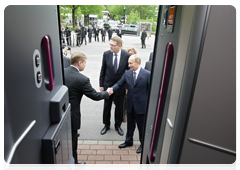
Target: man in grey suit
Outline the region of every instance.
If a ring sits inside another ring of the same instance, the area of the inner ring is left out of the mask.
[[[153,52],[150,53],[149,61],[147,61],[145,65],[145,69],[151,71],[152,68],[152,64]]]
[[[65,84],[68,88],[69,92],[69,101],[71,104],[71,113],[72,143],[72,147],[73,155],[76,164],[78,163],[77,158],[77,146],[78,136],[77,132],[81,125],[81,114],[80,107],[81,101],[83,94],[92,99],[92,100],[99,101],[99,100],[109,98],[109,94],[107,91],[99,92],[98,92],[91,86],[89,78],[79,72],[83,71],[86,65],[87,58],[86,55],[80,52],[76,52],[71,55],[70,62],[70,66],[64,69],[65,77]],[[84,163],[86,162],[81,162]]]
[[[145,115],[146,111],[148,94],[148,90],[150,83],[150,72],[147,70],[143,69],[140,67],[141,59],[135,54],[131,56],[130,57],[128,61],[130,69],[126,71],[122,77],[116,84],[112,86],[111,90],[115,93],[118,89],[124,87],[126,83],[126,85],[128,90],[127,99],[127,107],[126,105],[127,113],[127,131],[126,138],[124,143],[119,145],[119,148],[124,148],[128,146],[132,146],[133,144],[133,136],[136,124],[137,124],[138,129],[139,133],[139,140],[141,144],[139,148],[137,149],[136,153],[141,153],[142,151],[143,134],[144,130]]]
[[[107,89],[107,88],[115,84],[121,78],[125,71],[125,70],[129,69],[128,66],[128,59],[130,55],[130,54],[126,52],[127,51],[121,49],[123,43],[122,39],[117,36],[114,36],[110,41],[110,49],[112,50],[105,51],[103,55],[102,64],[100,75],[99,86],[100,84],[100,91],[108,90]],[[125,93],[125,88],[123,87],[115,91],[114,95],[110,96],[109,99],[105,99],[104,101],[103,120],[104,127],[99,134],[103,135],[110,129],[110,125],[111,111],[112,104],[114,101],[115,107],[115,129],[118,133],[120,136],[124,135],[124,133],[121,128],[121,126],[123,118],[123,104]]]

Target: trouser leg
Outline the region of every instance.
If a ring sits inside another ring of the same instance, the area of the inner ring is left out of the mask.
[[[135,117],[139,133],[139,140],[142,145],[143,139],[144,125],[145,119],[145,115],[143,114],[136,114]]]
[[[75,164],[78,163],[77,154],[77,141],[78,141],[77,137],[78,139],[77,134],[77,130],[72,130],[72,151],[73,157],[75,160]]]
[[[127,130],[125,142],[126,143],[130,145],[134,144],[133,143],[133,139],[134,131],[136,126],[135,115],[134,117],[134,112],[128,112],[127,115]]]
[[[104,100],[104,104],[103,117],[103,124],[104,124],[109,127],[110,127],[111,121],[110,123],[111,115],[111,110],[113,98],[113,95],[109,96],[109,98]]]
[[[114,95],[113,97],[114,103],[116,107],[115,108],[115,127],[120,127],[122,123],[123,113],[123,108],[124,94],[117,96],[113,94]]]

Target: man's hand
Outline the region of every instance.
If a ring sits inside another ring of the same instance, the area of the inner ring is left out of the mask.
[[[65,53],[68,49],[68,47],[66,47],[63,49],[63,53]]]
[[[114,92],[113,93],[113,88],[108,88],[107,91],[109,94],[110,97]]]
[[[104,87],[101,87],[99,88],[102,93],[104,91]]]

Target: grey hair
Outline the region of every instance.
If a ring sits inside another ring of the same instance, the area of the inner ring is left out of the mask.
[[[134,59],[137,64],[138,61],[140,65],[141,63],[141,58],[136,54],[135,54],[130,57],[134,57]]]

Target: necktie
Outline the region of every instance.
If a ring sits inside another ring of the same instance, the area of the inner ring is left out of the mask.
[[[118,62],[117,58],[117,54],[115,54],[114,67],[115,73],[116,75],[117,69],[117,62]]]
[[[134,84],[135,86],[136,80],[136,72],[134,70],[133,74]]]

